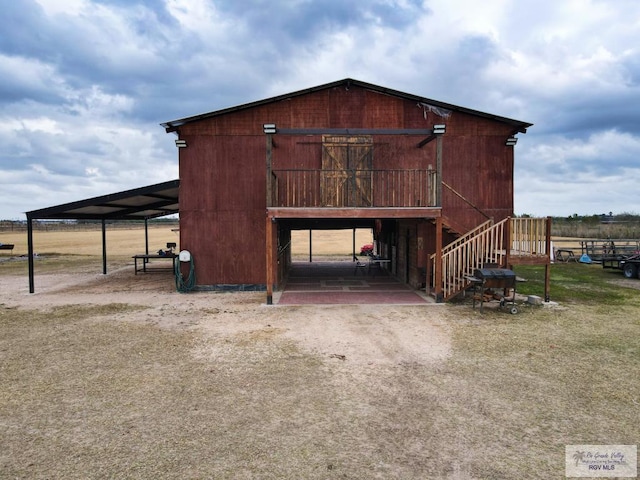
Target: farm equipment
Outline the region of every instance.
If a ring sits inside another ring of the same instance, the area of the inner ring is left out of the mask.
[[[614,261],[622,260],[626,257],[640,254],[640,240],[634,239],[590,239],[580,241],[581,247],[581,254],[585,254],[589,256],[591,260],[595,262]],[[616,266],[610,268],[617,268],[617,263]]]
[[[620,255],[613,257],[602,257],[602,264],[603,268],[609,268],[622,270],[623,273],[626,278],[640,278],[640,254],[633,255]]]

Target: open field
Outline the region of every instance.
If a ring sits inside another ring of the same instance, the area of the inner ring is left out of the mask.
[[[84,230],[78,231],[68,230],[34,231],[34,252],[43,255],[49,254],[78,255],[102,255],[102,232],[98,227],[92,230]],[[130,228],[106,229],[107,255],[130,256],[145,252],[145,236],[143,224]],[[156,226],[148,228],[149,238],[149,248],[151,252],[166,248],[166,242],[179,242],[179,232],[174,232],[170,226]],[[23,255],[27,253],[27,232],[2,232],[0,236],[0,242],[15,245],[13,255]],[[4,255],[0,253],[0,259]]]
[[[48,244],[38,235],[35,242],[45,254],[36,261],[36,294],[28,295],[25,260],[0,261],[0,425],[0,478],[72,478],[384,479],[565,479],[565,444],[639,444],[640,394],[640,280],[625,280],[621,274],[592,265],[566,264],[552,266],[552,298],[560,304],[537,308],[523,306],[517,316],[490,309],[483,314],[471,309],[468,299],[445,305],[403,306],[265,306],[263,293],[175,293],[171,274],[133,275],[129,255],[139,252],[145,238],[137,233],[110,255],[109,275],[99,275],[101,260],[93,254],[58,255],[63,248],[86,253],[87,245]],[[542,270],[530,267],[516,270],[529,281],[518,287],[521,292],[540,293],[543,283]],[[158,249],[178,235],[168,230],[153,233],[150,249]],[[346,246],[326,244],[327,255],[351,251],[351,231]],[[322,243],[314,231],[314,251]]]
[[[38,231],[34,232],[34,252],[41,254],[86,255],[102,255],[102,243],[101,230],[97,227],[92,230],[62,230]],[[111,255],[129,257],[138,253],[144,253],[145,247],[144,225],[136,225],[129,228],[106,229],[107,254]],[[321,256],[341,254],[348,255],[352,252],[353,241],[352,230],[313,231],[311,237],[314,256]],[[149,248],[151,252],[166,248],[166,242],[175,242],[179,244],[179,232],[175,231],[175,226],[150,226],[148,230],[149,238]],[[27,232],[14,232],[8,231],[0,233],[0,243],[15,244],[13,255],[25,255],[27,251]],[[292,254],[309,259],[309,230],[292,232]],[[362,245],[372,242],[372,234],[370,229],[356,229],[356,254]],[[9,256],[9,253],[0,251],[0,258]]]

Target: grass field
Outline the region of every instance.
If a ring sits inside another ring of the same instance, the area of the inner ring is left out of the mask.
[[[638,444],[640,400],[640,280],[625,280],[619,272],[576,263],[552,265],[551,296],[559,305],[540,308],[523,306],[517,316],[490,309],[481,314],[464,301],[432,307],[265,307],[261,293],[181,295],[166,289],[133,297],[122,291],[111,300],[109,279],[32,297],[15,293],[0,300],[0,478],[71,478],[376,479],[565,479],[565,444]],[[383,345],[398,333],[424,334],[417,325],[435,324],[447,334],[450,352],[444,359],[403,356],[401,343],[361,363],[339,357],[341,350],[310,349],[287,334],[299,325],[309,338],[333,322],[348,328],[362,327],[348,346]],[[74,272],[93,271],[99,260],[81,245],[48,246],[43,237],[37,240],[45,253],[69,248],[84,255],[62,255],[38,264],[38,275]],[[521,293],[542,294],[543,269],[521,266],[516,273],[528,280],[518,287]],[[8,285],[25,280],[19,262],[1,262],[0,277]],[[121,243],[122,262],[141,239],[137,233]],[[174,232],[158,231],[151,245],[170,241]],[[147,275],[139,279],[152,285],[161,277]],[[383,353],[398,360],[382,362]],[[327,246],[327,253],[343,250]],[[345,249],[351,249],[350,231]]]

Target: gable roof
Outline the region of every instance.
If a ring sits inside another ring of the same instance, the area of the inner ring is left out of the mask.
[[[348,78],[342,80],[294,92],[253,102],[198,115],[170,121],[161,124],[165,129],[167,133],[176,131],[181,125],[223,115],[228,113],[240,111],[305,95],[311,93],[334,88],[356,86],[368,90],[404,99],[426,104],[433,107],[469,114],[512,125],[515,132],[526,133],[526,129],[534,124],[491,114],[431,99],[383,87],[353,79]]]
[[[174,214],[179,212],[179,180],[170,181],[97,197],[26,212],[27,219],[68,219],[141,220]]]

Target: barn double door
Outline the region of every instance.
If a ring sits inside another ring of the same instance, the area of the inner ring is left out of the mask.
[[[371,136],[327,136],[323,136],[321,191],[323,207],[367,207],[372,206],[372,193],[373,183],[372,179],[373,149],[373,140]]]

